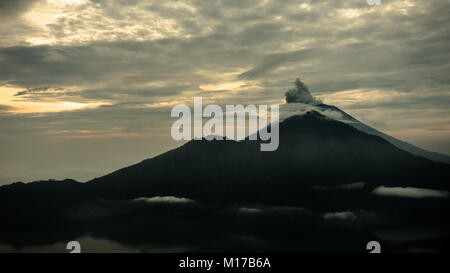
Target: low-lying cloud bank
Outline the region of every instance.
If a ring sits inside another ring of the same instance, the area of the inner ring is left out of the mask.
[[[450,193],[446,191],[435,190],[422,188],[408,187],[391,187],[379,186],[372,191],[373,194],[388,196],[406,197],[411,198],[426,198],[431,197],[438,198],[442,198],[449,197]]]
[[[330,187],[319,185],[314,186],[314,190],[319,191],[339,190],[360,190],[364,188],[365,186],[365,182],[355,182],[357,183],[353,183],[338,185]]]
[[[327,212],[323,214],[323,218],[326,220],[361,220],[367,223],[367,220],[371,222],[379,217],[380,215],[377,216],[374,212],[370,211],[362,210],[352,211],[347,210],[343,211]]]
[[[263,210],[259,208],[242,207],[241,206],[238,210],[239,213],[248,214],[259,213],[263,212]]]
[[[356,219],[357,217],[355,213],[350,211],[344,211],[340,212],[333,212],[325,213],[323,217],[326,219],[337,219],[341,220],[352,219]]]
[[[184,198],[172,196],[156,196],[152,197],[142,197],[136,198],[132,201],[137,201],[155,203],[188,203],[195,202],[195,200],[187,198]]]

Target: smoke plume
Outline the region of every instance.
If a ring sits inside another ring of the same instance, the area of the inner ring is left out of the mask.
[[[295,82],[295,88],[288,90],[285,94],[286,103],[302,103],[309,104],[313,105],[322,103],[323,102],[319,100],[312,96],[307,86],[298,78],[297,78]]]

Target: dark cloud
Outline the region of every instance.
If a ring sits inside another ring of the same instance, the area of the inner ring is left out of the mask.
[[[48,95],[50,93],[54,94],[55,93],[59,93],[64,91],[64,88],[59,88],[41,87],[38,87],[34,88],[27,88],[26,90],[18,91],[14,96],[34,95],[39,94],[44,94]]]
[[[7,105],[4,105],[0,104],[0,112],[7,110],[9,110],[13,108]]]
[[[23,37],[30,35],[37,31],[36,27],[32,26],[25,19],[24,21],[23,15],[30,10],[37,3],[42,0],[0,0],[0,47],[11,46],[20,43],[24,44]]]
[[[299,9],[297,1],[257,3],[259,18],[247,4],[194,2],[185,2],[196,8],[195,18],[196,26],[190,25],[196,31],[185,33],[193,36],[188,39],[180,37],[140,42],[133,41],[95,42],[84,45],[24,47],[11,47],[0,50],[0,60],[8,65],[1,68],[0,81],[29,88],[47,84],[61,86],[82,83],[103,82],[105,86],[98,90],[112,89],[125,90],[129,87],[131,93],[142,89],[141,84],[155,80],[167,81],[168,86],[178,85],[172,80],[199,82],[207,78],[191,73],[200,70],[206,70],[212,73],[225,73],[246,67],[253,67],[240,74],[239,79],[278,81],[280,94],[298,74],[304,75],[317,94],[357,88],[395,88],[399,90],[410,91],[415,88],[427,70],[438,70],[431,84],[436,85],[447,80],[449,57],[447,24],[442,20],[446,15],[443,10],[449,10],[449,5],[441,2],[435,4],[415,2],[417,7],[406,14],[400,11],[391,10],[388,15],[381,15],[364,3],[352,3],[340,1],[332,4],[327,2],[311,2],[310,10]],[[176,7],[155,2],[141,2],[152,11],[181,23],[181,31],[191,18],[179,15],[179,9],[190,10],[181,5]],[[105,11],[123,12],[139,3],[130,4],[119,1],[99,1]],[[337,14],[349,8],[372,12],[348,20]],[[71,29],[88,27],[84,21],[70,18]],[[61,33],[65,33],[66,22],[54,26]],[[313,18],[298,23],[299,18],[304,18],[313,14]],[[203,32],[206,25],[210,30],[206,35],[194,35]],[[415,16],[421,11],[428,16]],[[222,15],[209,16],[214,11]],[[345,24],[353,19],[354,24]],[[245,5],[236,9],[235,5]],[[125,24],[137,24],[132,21]]]
[[[0,14],[3,18],[4,16],[8,17],[17,16],[17,15],[25,12],[35,4],[35,3],[41,1],[39,0],[3,0],[1,1],[0,2]]]
[[[186,85],[172,86],[170,85],[162,87],[146,88],[139,87],[117,88],[91,89],[86,89],[81,91],[71,92],[65,95],[75,96],[79,96],[88,99],[119,99],[123,96],[139,98],[139,97],[144,98],[160,97],[169,98],[175,98],[175,96],[186,90],[194,90],[198,88],[198,86],[193,84],[194,85]]]

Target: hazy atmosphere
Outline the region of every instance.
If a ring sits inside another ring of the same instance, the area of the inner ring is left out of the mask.
[[[382,0],[381,5],[369,6],[365,0],[351,1],[246,1],[236,0],[226,1],[46,0],[1,0],[0,8],[0,184],[51,178],[60,179],[68,177],[84,181],[159,154],[179,145],[170,136],[170,110],[176,103],[192,104],[193,96],[203,96],[204,103],[231,104],[283,104],[285,92],[291,88],[297,76],[307,85],[313,96],[327,104],[335,105],[365,123],[390,135],[435,152],[450,154],[450,14],[450,1],[432,1]]]

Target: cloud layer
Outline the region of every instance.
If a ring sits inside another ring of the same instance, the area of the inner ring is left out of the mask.
[[[416,198],[431,198],[429,197],[438,198],[444,198],[449,196],[449,192],[437,190],[409,187],[391,187],[379,186],[371,192],[378,195],[391,196],[401,197]]]
[[[152,197],[142,197],[134,199],[134,201],[140,201],[152,203],[189,203],[194,202],[194,200],[186,198],[177,197],[173,196],[156,196]]]

